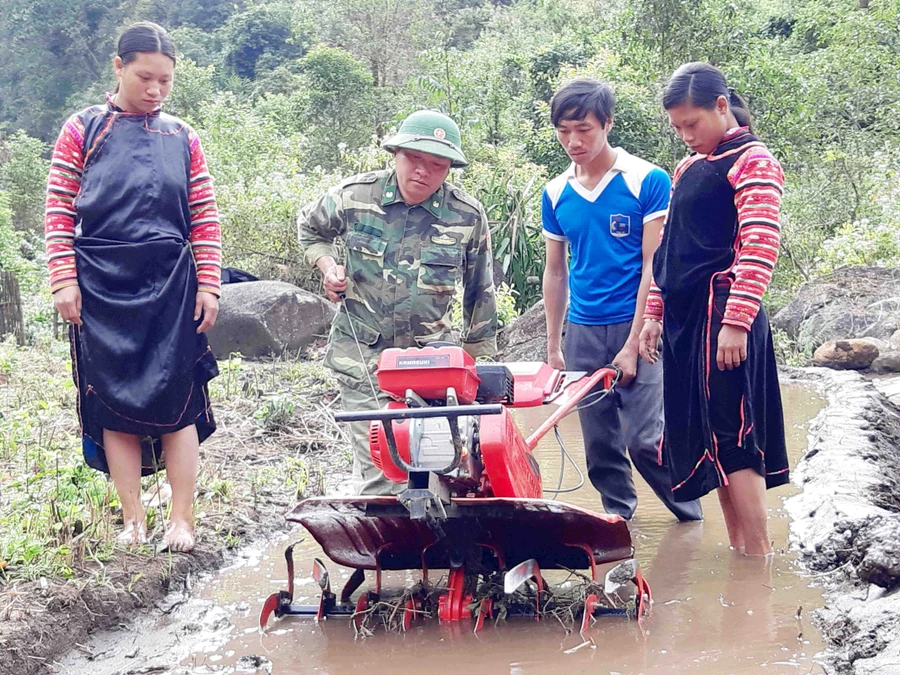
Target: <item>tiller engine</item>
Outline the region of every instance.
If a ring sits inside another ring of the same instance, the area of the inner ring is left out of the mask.
[[[302,500],[286,517],[305,526],[332,561],[355,570],[338,597],[331,591],[328,573],[320,560],[314,561],[313,577],[322,589],[318,605],[293,605],[293,545],[287,549],[288,589],[269,596],[261,612],[260,627],[264,629],[270,614],[352,618],[356,628],[379,607],[388,607],[395,626],[406,629],[415,616],[435,612],[443,622],[474,617],[476,632],[492,614],[550,615],[564,603],[561,595],[547,585],[541,570],[567,569],[582,580],[580,595],[564,606],[568,617],[580,616],[583,631],[592,616],[609,613],[641,618],[649,608],[650,590],[638,567],[627,523],[618,516],[603,515],[542,497],[541,469],[531,453],[541,438],[578,405],[586,406],[611,393],[619,375],[609,367],[590,374],[560,372],[543,363],[476,364],[470,355],[456,345],[414,349],[387,349],[379,358],[377,385],[394,399],[382,410],[338,413],[336,421],[370,421],[370,457],[389,479],[406,487],[396,496],[321,497]],[[554,403],[557,409],[527,438],[514,422],[510,408],[535,406]],[[414,588],[392,596],[381,585],[384,570],[421,570],[422,580]],[[438,587],[428,582],[430,570],[448,570],[447,582]],[[351,599],[364,580],[366,571],[374,571],[374,588]],[[619,562],[600,581],[601,566]]]

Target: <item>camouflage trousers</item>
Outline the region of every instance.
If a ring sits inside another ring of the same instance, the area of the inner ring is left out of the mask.
[[[353,476],[355,492],[362,495],[384,495],[399,494],[407,485],[392,482],[372,463],[369,447],[369,421],[349,422],[353,460]],[[377,402],[373,400],[371,388],[366,380],[351,385],[340,378],[340,392],[343,411],[353,411],[374,410],[382,408],[391,398],[379,390]]]
[[[375,330],[357,319],[350,325],[345,308],[341,309],[333,324],[328,348],[325,358],[325,366],[332,370],[338,382],[343,410],[347,412],[376,410],[382,407],[391,399],[388,395],[378,389],[375,373],[378,359],[382,351],[391,345]],[[397,484],[385,478],[382,472],[372,462],[369,449],[369,421],[349,423],[353,460],[354,491],[358,494],[369,495],[396,494],[405,489],[405,485]],[[377,400],[373,398],[373,386],[377,394]]]

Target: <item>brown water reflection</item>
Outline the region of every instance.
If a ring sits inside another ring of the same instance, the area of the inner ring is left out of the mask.
[[[734,554],[728,547],[726,533],[715,495],[705,498],[706,521],[679,525],[636,475],[641,500],[632,526],[638,558],[654,591],[654,610],[642,629],[636,622],[610,618],[598,621],[588,633],[593,644],[583,645],[578,634],[567,636],[559,624],[518,620],[489,628],[476,637],[469,622],[455,625],[420,624],[405,636],[378,632],[372,638],[356,641],[346,621],[329,621],[319,625],[292,617],[275,623],[262,637],[255,630],[256,614],[264,597],[284,585],[283,542],[265,552],[257,562],[223,573],[198,592],[226,607],[247,599],[252,609],[231,612],[235,638],[212,652],[194,654],[184,664],[224,666],[249,653],[272,660],[275,673],[286,675],[306,673],[442,673],[491,674],[579,673],[628,674],[822,673],[814,655],[824,647],[809,614],[822,603],[821,594],[796,572],[793,554],[786,553],[789,521],[781,503],[795,488],[787,487],[769,492],[770,532],[779,553],[770,564]],[[816,414],[821,404],[803,388],[792,386],[783,388],[793,465],[806,445],[806,422]],[[309,559],[321,553],[309,537],[297,552],[299,593],[308,593],[312,602],[315,589],[309,578]],[[536,453],[548,484],[557,474],[560,454],[551,434]],[[563,437],[579,464],[584,465],[577,419],[573,415],[561,425]],[[600,499],[588,483],[582,490],[559,498],[600,511]],[[524,427],[535,427],[547,411],[533,410],[519,420]],[[577,478],[568,470],[567,483]],[[332,564],[332,576],[341,576]]]

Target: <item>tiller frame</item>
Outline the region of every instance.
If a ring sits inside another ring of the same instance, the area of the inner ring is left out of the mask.
[[[391,617],[401,630],[408,630],[414,617],[436,607],[440,621],[453,622],[473,617],[477,633],[502,603],[505,615],[524,615],[537,619],[560,602],[545,583],[542,569],[590,569],[589,593],[572,607],[574,617],[580,613],[582,633],[593,617],[611,615],[644,618],[652,601],[651,591],[638,566],[627,523],[620,518],[541,498],[540,470],[531,453],[541,439],[599,385],[594,402],[612,393],[620,372],[609,366],[591,374],[560,372],[544,364],[493,364],[478,377],[474,361],[458,347],[385,350],[378,365],[379,386],[399,400],[380,410],[336,413],[336,422],[370,421],[372,460],[395,482],[405,479],[406,489],[397,496],[313,498],[300,502],[285,518],[303,524],[333,561],[354,570],[338,596],[332,591],[330,576],[321,559],[315,558],[312,573],[321,593],[317,605],[294,604],[294,543],[285,550],[289,587],[267,597],[259,618],[262,631],[271,616],[345,617],[361,632],[366,615],[382,601],[382,571],[420,569],[423,577],[415,590],[396,596]],[[550,403],[559,406],[531,435],[524,439],[507,409]],[[443,439],[445,450],[453,449],[449,462],[426,454],[435,438]],[[612,599],[629,581],[635,586],[630,608]],[[447,583],[438,588],[429,583],[429,569],[448,569]],[[374,572],[374,589],[351,598],[364,582],[366,570]],[[599,565],[618,563],[600,582]],[[423,396],[407,383],[415,379]]]

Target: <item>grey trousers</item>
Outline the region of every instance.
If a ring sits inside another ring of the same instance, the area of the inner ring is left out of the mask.
[[[672,486],[668,468],[659,464],[659,449],[664,427],[662,379],[662,362],[652,365],[638,359],[637,376],[629,385],[617,387],[615,394],[579,412],[589,479],[600,494],[605,511],[630,520],[637,506],[637,497],[626,449],[634,466],[664,504],[679,520],[686,521],[703,519],[699,501],[675,502],[672,496]],[[630,332],[631,322],[601,326],[590,326],[568,323],[563,350],[567,370],[590,372],[610,364],[624,345]]]

